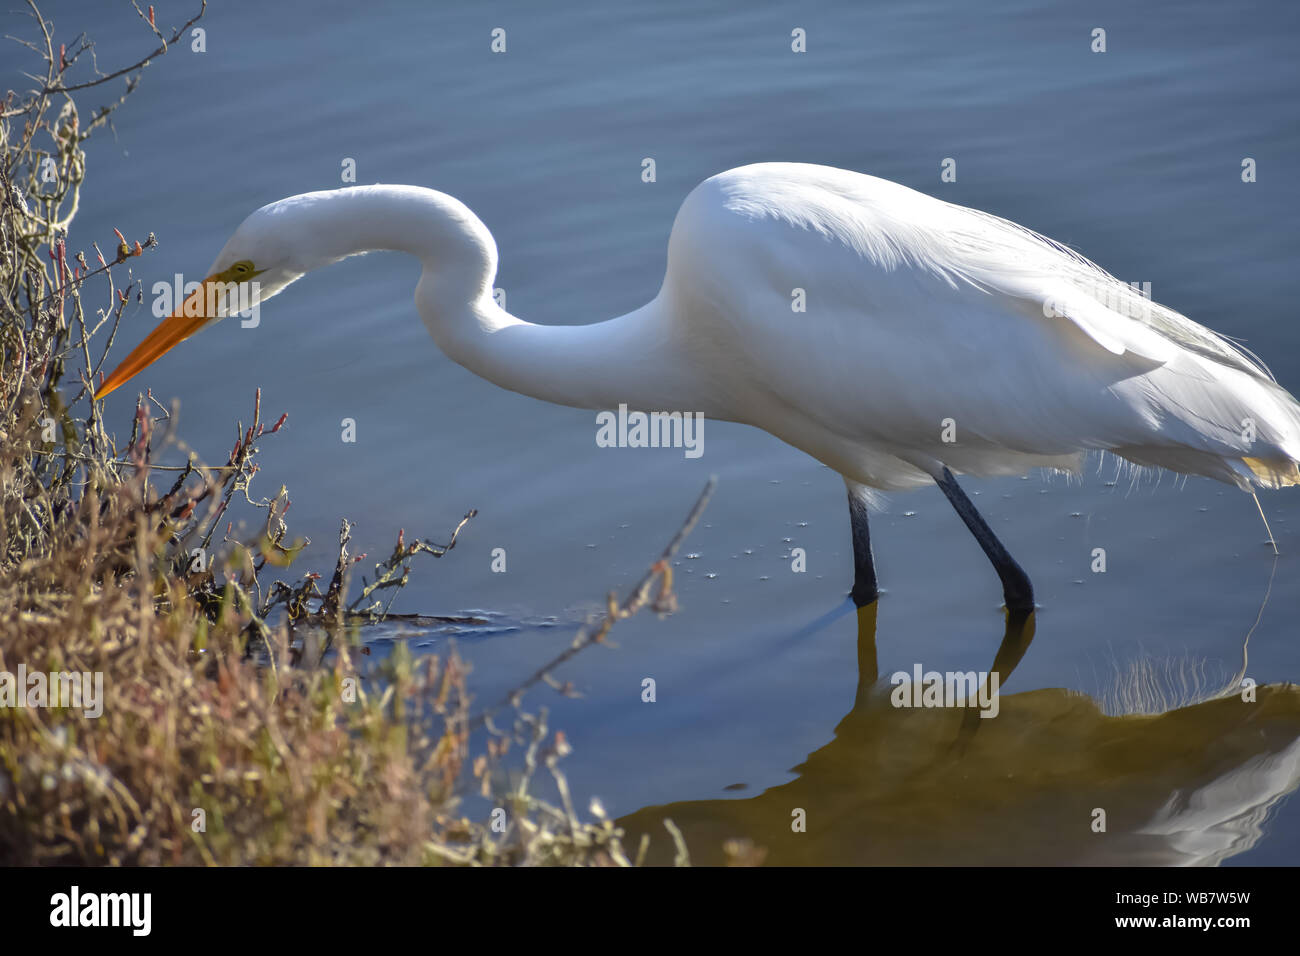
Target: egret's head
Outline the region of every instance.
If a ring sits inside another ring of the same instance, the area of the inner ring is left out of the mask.
[[[95,399],[104,397],[201,329],[225,317],[260,305],[299,277],[312,266],[295,261],[294,250],[301,248],[286,231],[287,220],[276,214],[275,203],[251,214],[231,237],[198,287],[132,351],[95,391]]]
[[[489,291],[496,264],[496,248],[486,227],[458,200],[430,189],[375,184],[300,194],[264,206],[247,217],[230,238],[200,284],[190,290],[182,303],[120,364],[95,392],[96,398],[109,394],[181,342],[220,318],[245,311],[253,303],[259,306],[302,275],[352,255],[371,250],[403,251],[418,257],[428,269],[436,260],[440,287],[445,295],[462,294],[468,302]]]

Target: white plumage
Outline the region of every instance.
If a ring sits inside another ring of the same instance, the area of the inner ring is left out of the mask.
[[[1300,408],[1257,361],[1215,333],[1149,300],[1074,252],[1011,222],[933,198],[884,180],[836,169],[796,164],[765,164],[732,170],[704,182],[685,202],[674,227],[662,303],[715,370],[728,416],[761,426],[865,485],[889,489],[929,483],[932,461],[972,474],[1016,473],[1036,465],[1075,470],[1082,451],[1106,448],[1139,464],[1160,466],[1248,486],[1294,484],[1300,451]],[[791,312],[791,289],[806,289],[807,313]],[[943,420],[953,419],[956,442],[943,442]]]
[[[1021,473],[1035,466],[1076,471],[1089,450],[1108,450],[1132,462],[1215,478],[1246,489],[1300,484],[1300,406],[1254,357],[1215,333],[1149,300],[1075,252],[1013,223],[856,172],[812,165],[775,163],[744,166],[707,179],[686,197],[670,235],[666,276],[656,299],[627,315],[587,325],[538,326],[505,313],[492,298],[498,251],[487,227],[461,202],[441,192],[410,186],[361,186],[292,197],[259,209],[244,221],[218,257],[205,284],[259,278],[263,302],[303,274],[349,255],[380,249],[406,251],[424,263],[415,304],[433,339],[451,359],[503,387],[548,401],[585,408],[695,412],[762,428],[841,472],[849,486],[859,602],[877,593],[864,510],[854,503],[864,488],[902,489],[936,480],[1000,572],[1009,607],[1032,608],[1032,586],[945,470],[975,474]],[[221,313],[197,319],[177,313],[146,339],[97,391],[105,395]]]

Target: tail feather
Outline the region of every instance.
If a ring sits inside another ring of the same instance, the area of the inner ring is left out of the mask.
[[[1300,484],[1300,469],[1296,461],[1288,459],[1283,461],[1262,459],[1253,457],[1244,457],[1240,460],[1250,470],[1256,483],[1267,488],[1276,489]]]
[[[1248,490],[1254,487],[1277,489],[1300,484],[1300,403],[1277,383],[1199,356],[1183,355],[1171,363],[1118,385],[1114,390],[1127,396],[1133,407],[1142,409],[1149,423],[1149,438],[1113,450],[1133,462],[1214,478]]]

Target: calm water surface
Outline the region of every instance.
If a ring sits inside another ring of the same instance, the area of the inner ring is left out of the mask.
[[[181,402],[182,432],[205,458],[222,458],[257,386],[271,415],[289,412],[288,432],[265,444],[261,493],[291,488],[293,529],[314,539],[303,567],[327,564],[340,516],[357,521],[357,549],[379,554],[398,529],[440,539],[471,506],[481,510],[452,555],[423,569],[398,608],[439,614],[480,607],[514,620],[577,620],[610,590],[629,587],[663,546],[710,473],[720,477],[717,494],[678,567],[679,614],[620,623],[617,650],[593,649],[564,671],[585,697],[541,700],[571,739],[570,784],[642,830],[671,814],[706,860],[727,836],[750,834],[780,862],[1297,862],[1300,810],[1288,795],[1300,774],[1300,703],[1293,691],[1267,691],[1252,712],[1222,701],[1149,718],[1107,716],[1080,691],[1117,713],[1143,700],[1156,711],[1231,680],[1251,626],[1248,674],[1262,685],[1300,678],[1300,493],[1262,497],[1282,554],[1275,560],[1250,497],[1203,479],[1132,482],[1107,460],[1073,481],[1040,477],[966,482],[978,505],[1035,581],[1040,606],[1033,640],[1003,691],[1001,716],[970,731],[952,711],[895,711],[871,682],[900,669],[988,670],[1005,635],[997,580],[937,489],[892,496],[872,527],[884,598],[866,618],[846,607],[852,557],[840,478],[756,429],[709,422],[705,454],[596,448],[593,413],[547,406],[480,381],[438,353],[414,313],[415,261],[379,254],[351,260],[297,284],[266,307],[256,331],[223,323],[150,369],[137,383]],[[90,184],[71,244],[156,232],[163,245],[138,265],[147,282],[200,275],[247,212],[288,194],[338,186],[343,158],[356,159],[359,181],[426,184],[463,198],[496,234],[510,311],[542,323],[586,323],[634,309],[658,291],[672,216],[690,188],[710,174],[751,161],[790,160],[849,167],[1010,218],[1075,246],[1126,281],[1150,282],[1155,298],[1249,344],[1290,390],[1300,390],[1298,98],[1296,7],[1283,3],[949,3],[655,4],[572,12],[530,3],[430,4],[221,4],[205,19],[208,53],[178,49],[160,62],[91,153]],[[481,698],[492,699],[570,639],[571,627],[503,628],[461,640]],[[98,38],[101,63],[115,63],[148,44],[140,24],[104,5],[53,4],[55,21]],[[154,325],[145,306],[129,317],[128,346]],[[132,388],[108,400],[109,418],[126,423]],[[158,3],[161,22],[181,22],[193,4]],[[489,31],[507,28],[508,53],[489,54]],[[1088,830],[1097,806],[1111,813],[1106,837]],[[790,835],[792,808],[808,811],[809,833]],[[1092,28],[1106,28],[1109,53],[1089,52]],[[806,549],[808,573],[790,573],[789,550]],[[808,53],[790,53],[792,28],[807,30]],[[507,549],[508,573],[489,573],[490,553]],[[1257,160],[1258,183],[1241,183],[1241,158]],[[1108,573],[1089,572],[1094,547],[1108,551]],[[943,158],[957,159],[958,182],[939,182]],[[357,443],[340,442],[341,419],[357,420]],[[642,158],[656,158],[657,183],[640,181]],[[641,703],[642,678],[656,679],[657,703]],[[422,652],[447,638],[416,638]]]

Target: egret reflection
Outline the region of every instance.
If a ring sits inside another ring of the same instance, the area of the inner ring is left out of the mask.
[[[662,825],[667,818],[680,829],[695,864],[725,863],[724,843],[749,838],[774,865],[876,864],[1215,865],[1255,845],[1270,809],[1300,783],[1300,688],[1290,684],[1259,686],[1250,693],[1219,694],[1163,713],[1109,715],[1088,695],[1059,688],[1002,694],[996,719],[980,719],[977,707],[898,708],[890,700],[891,685],[878,674],[876,650],[877,603],[858,608],[858,681],[853,708],[836,726],[833,739],[793,769],[795,779],[748,798],[687,801],[645,808],[620,819],[633,846],[642,833],[651,835],[648,863],[671,864],[674,851]],[[992,666],[1004,687],[1035,636],[1035,614],[1008,612],[1004,634]],[[806,832],[792,825],[801,814]]]

